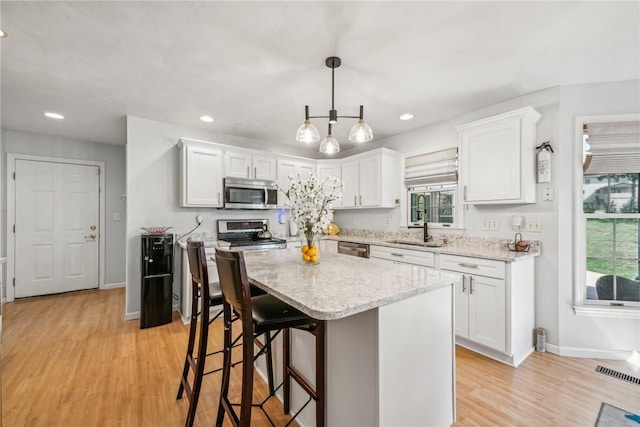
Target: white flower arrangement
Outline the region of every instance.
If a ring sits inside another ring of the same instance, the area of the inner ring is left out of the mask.
[[[309,244],[315,234],[325,231],[328,225],[332,222],[333,216],[333,207],[334,203],[342,198],[342,190],[343,186],[342,181],[334,177],[328,177],[322,180],[319,179],[316,174],[312,173],[307,180],[303,179],[299,176],[289,176],[290,185],[287,191],[283,190],[289,202],[285,204],[291,208],[291,215],[297,226],[305,235]]]

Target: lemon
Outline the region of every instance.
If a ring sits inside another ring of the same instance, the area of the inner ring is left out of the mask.
[[[305,246],[302,246],[301,250],[303,254],[306,254],[308,252],[309,248],[307,245],[303,245]]]
[[[316,255],[316,251],[317,252],[315,248],[313,247],[311,247],[308,251],[307,253],[306,251],[306,255],[311,256],[309,257]]]
[[[314,255],[310,257],[310,261],[313,263],[317,263],[318,261],[318,257],[315,255]]]
[[[312,259],[311,258],[309,255],[305,254],[303,254],[302,257],[304,261],[308,262]]]

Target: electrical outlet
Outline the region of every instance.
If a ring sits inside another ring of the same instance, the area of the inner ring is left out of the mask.
[[[113,221],[120,221],[120,213],[114,213],[113,216]]]
[[[385,217],[384,222],[386,226],[390,226],[390,218],[386,218]]]
[[[203,217],[201,215],[197,215],[196,220],[198,224],[198,225],[202,224],[203,220]]]
[[[542,220],[532,219],[528,219],[527,218],[526,223],[525,231],[532,232],[542,232],[543,226]]]

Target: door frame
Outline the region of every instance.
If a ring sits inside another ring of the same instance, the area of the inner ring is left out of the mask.
[[[7,213],[6,218],[7,246],[6,301],[9,302],[14,301],[15,295],[15,289],[13,283],[15,276],[15,235],[11,229],[15,223],[16,190],[13,175],[15,171],[15,162],[19,160],[38,161],[53,163],[72,164],[90,166],[97,166],[99,170],[99,224],[98,228],[99,238],[98,275],[99,283],[98,285],[99,289],[104,289],[105,281],[105,256],[106,244],[105,227],[106,223],[105,210],[105,179],[105,162],[32,155],[12,153],[7,153],[6,175],[7,189]]]

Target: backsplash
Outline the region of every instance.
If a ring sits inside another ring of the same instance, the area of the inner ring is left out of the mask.
[[[370,239],[384,240],[399,240],[423,242],[423,234],[422,229],[409,229],[406,231],[393,232],[389,231],[380,231],[360,229],[340,229],[340,236],[351,236]],[[477,237],[473,236],[441,234],[434,237],[434,241],[450,246],[483,246],[489,248],[506,248],[508,243],[513,243],[514,239]],[[539,240],[526,240],[529,242],[531,251],[539,251],[541,245]]]

